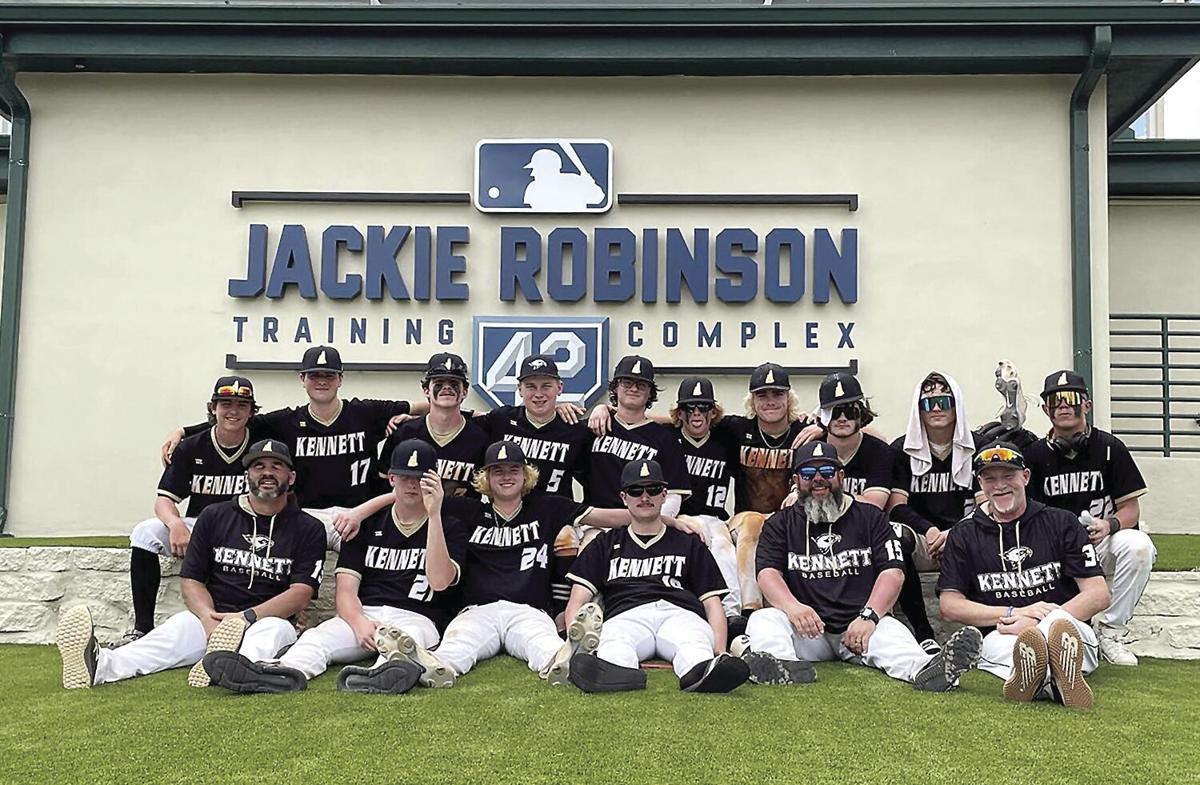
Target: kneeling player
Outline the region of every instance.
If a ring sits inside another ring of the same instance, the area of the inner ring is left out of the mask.
[[[633,520],[628,527],[603,533],[580,554],[567,577],[573,583],[567,613],[569,619],[598,593],[603,593],[608,614],[594,655],[581,652],[571,659],[570,681],[586,692],[618,691],[644,688],[646,675],[639,669],[640,661],[657,656],[670,660],[685,692],[728,692],[745,682],[750,675],[744,662],[725,653],[726,621],[720,598],[729,590],[713,557],[700,539],[667,527],[661,513],[667,489],[661,467],[654,461],[635,461],[626,465],[621,474],[621,497]]]
[[[287,493],[295,479],[291,456],[282,442],[267,440],[253,444],[243,458],[249,494],[206,507],[195,523],[180,573],[183,598],[188,609],[175,615],[139,639],[112,651],[97,648],[91,616],[86,605],[72,607],[62,613],[55,638],[63,660],[63,683],[65,688],[83,688],[174,668],[194,666],[187,680],[191,686],[208,686],[210,677],[200,661],[207,651],[236,650],[252,660],[270,659],[296,640],[296,631],[288,619],[306,607],[319,589],[325,553],[325,531],[319,521],[300,510]]]
[[[1025,498],[1030,475],[1021,452],[1012,444],[998,441],[980,450],[973,463],[987,505],[951,529],[943,553],[938,586],[941,615],[947,620],[978,626],[989,631],[983,642],[981,669],[1005,679],[1004,697],[1011,700],[1028,701],[1038,697],[1053,697],[1069,707],[1090,708],[1095,697],[1083,677],[1098,665],[1097,636],[1086,620],[1108,607],[1109,593],[1095,548],[1088,540],[1088,533],[1073,514]]]
[[[436,470],[436,453],[432,446],[419,440],[405,440],[398,444],[390,457],[389,480],[393,488],[393,504],[364,523],[363,535],[343,544],[337,567],[336,600],[337,616],[306,632],[276,664],[258,664],[234,652],[219,652],[206,656],[204,666],[212,675],[214,684],[238,692],[276,692],[304,689],[308,681],[324,672],[329,665],[355,662],[380,649],[375,637],[381,625],[403,632],[423,647],[433,647],[439,639],[438,629],[447,623],[450,606],[448,598],[440,593],[458,581],[466,537],[455,519],[442,517],[443,484]],[[371,667],[348,666],[339,673],[337,689],[354,692],[400,694],[412,688],[423,673],[420,667],[404,659],[389,659],[381,653]]]
[[[562,527],[582,523],[605,527],[629,522],[625,510],[596,510],[563,497],[535,492],[538,470],[527,464],[523,450],[516,442],[500,441],[487,447],[483,468],[474,474],[474,489],[490,501],[459,497],[446,500],[447,513],[460,519],[468,536],[461,588],[466,608],[451,621],[435,654],[427,651],[425,645],[406,631],[380,628],[381,653],[399,653],[423,669],[422,683],[428,686],[449,686],[478,662],[505,652],[523,661],[552,685],[565,684],[571,655],[579,646],[594,647],[600,612],[592,605],[572,620],[567,644],[561,639],[550,613],[552,554],[555,538]]]
[[[772,606],[752,614],[747,625],[749,652],[741,652],[757,683],[784,684],[811,682],[816,676],[808,661],[843,660],[880,669],[893,678],[909,682],[918,690],[939,692],[953,689],[961,675],[978,662],[981,638],[977,629],[967,627],[953,634],[942,651],[931,656],[922,649],[906,626],[889,615],[904,580],[901,546],[881,509],[854,499],[842,491],[842,463],[831,445],[812,441],[797,450],[794,469],[799,502],[771,516],[764,525],[756,556],[757,577],[764,596]],[[734,650],[744,648],[744,638]]]

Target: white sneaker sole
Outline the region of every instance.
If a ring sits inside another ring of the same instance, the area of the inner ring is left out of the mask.
[[[205,654],[217,651],[237,651],[241,644],[246,629],[249,625],[241,614],[224,618],[213,631],[209,638]],[[186,680],[189,686],[199,688],[211,686],[211,678],[203,666],[203,658],[192,667]]]
[[[411,635],[401,630],[394,628],[388,628],[389,636],[394,637],[396,653],[401,657],[419,666],[422,670],[422,675],[419,680],[420,685],[431,688],[447,688],[455,685],[456,677],[453,670],[440,661],[436,656],[418,645]],[[388,658],[394,658],[391,654]]]
[[[90,611],[86,605],[79,605],[64,611],[60,618],[56,631],[56,644],[61,656],[63,671],[62,682],[65,689],[89,688],[93,686],[93,674],[87,667],[86,652],[94,637],[94,626]]]
[[[588,603],[579,610],[567,629],[567,639],[557,653],[546,673],[546,680],[549,686],[564,686],[569,684],[569,674],[570,662],[576,653],[581,652],[592,655],[598,647],[603,621],[603,613],[596,603]]]

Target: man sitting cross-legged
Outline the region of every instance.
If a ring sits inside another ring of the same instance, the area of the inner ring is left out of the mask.
[[[258,664],[232,651],[209,654],[203,661],[215,685],[239,692],[276,692],[304,689],[308,680],[322,674],[330,664],[354,663],[388,646],[375,642],[380,629],[401,630],[424,647],[435,646],[451,611],[450,600],[440,593],[457,582],[465,549],[465,533],[457,520],[442,513],[443,487],[436,469],[437,454],[431,445],[413,438],[399,443],[390,456],[389,480],[393,488],[392,504],[366,521],[359,537],[343,544],[336,571],[336,617],[306,631],[276,664]],[[402,658],[389,659],[381,652],[371,667],[350,665],[340,672],[337,687],[342,691],[400,694],[412,688],[423,673],[420,667]]]
[[[743,655],[757,683],[786,684],[812,682],[816,677],[809,662],[838,659],[877,668],[894,678],[912,683],[917,690],[939,692],[953,689],[961,675],[978,661],[981,639],[978,629],[964,628],[952,635],[941,652],[931,655],[924,652],[907,627],[889,615],[903,581],[901,546],[883,512],[842,492],[843,465],[832,445],[812,441],[797,450],[794,468],[799,502],[771,516],[764,525],[756,558],[759,585],[771,607],[755,612],[748,621],[747,637],[739,640],[734,650]]]
[[[295,480],[290,453],[281,441],[265,440],[252,445],[243,458],[249,493],[233,500],[209,505],[199,516],[192,532],[180,573],[183,598],[187,608],[137,640],[115,650],[98,650],[91,615],[86,605],[73,606],[62,613],[55,638],[62,657],[64,688],[83,688],[180,667],[193,666],[187,682],[194,687],[208,686],[209,676],[200,660],[207,650],[237,650],[251,660],[274,658],[282,648],[296,641],[296,631],[288,619],[307,607],[320,585],[326,545],[325,529],[317,519],[301,511],[288,492]]]
[[[630,526],[602,533],[580,554],[567,577],[573,584],[567,610],[568,619],[599,593],[603,593],[608,619],[603,625],[595,653],[578,652],[570,661],[570,681],[586,693],[640,689],[645,686],[645,676],[639,668],[639,661],[657,656],[670,660],[684,692],[728,692],[745,682],[749,675],[745,663],[726,654],[726,620],[720,598],[729,590],[712,555],[700,539],[668,527],[661,514],[668,487],[661,468],[656,461],[640,460],[628,463],[621,472],[621,498],[633,519]]]

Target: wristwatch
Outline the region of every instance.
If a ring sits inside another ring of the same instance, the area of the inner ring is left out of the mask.
[[[246,609],[243,613],[243,615],[248,624],[254,624],[258,620],[258,616],[256,612],[252,609]]]
[[[866,605],[858,614],[858,617],[872,622],[878,625],[880,618],[878,614],[873,609]]]

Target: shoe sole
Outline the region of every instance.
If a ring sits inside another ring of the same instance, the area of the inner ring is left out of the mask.
[[[93,686],[94,674],[88,669],[86,657],[87,650],[94,638],[94,626],[90,611],[85,604],[70,608],[63,613],[56,630],[56,645],[61,655],[63,671],[62,682],[65,689],[89,688]]]
[[[307,688],[307,680],[298,673],[288,673],[272,672],[232,651],[222,650],[206,655],[203,661],[205,671],[208,675],[212,686],[220,687],[240,694],[277,693],[301,691]]]
[[[402,694],[407,692],[419,683],[420,670],[416,668],[400,667],[385,667],[372,668],[357,666],[348,666],[339,673],[336,689],[342,692],[369,694]],[[389,665],[397,661],[390,661]]]
[[[1090,709],[1094,704],[1094,695],[1092,689],[1085,681],[1083,671],[1083,641],[1074,625],[1068,621],[1060,619],[1050,625],[1049,636],[1047,644],[1051,675],[1065,705],[1069,708]]]
[[[777,686],[814,683],[816,679],[815,669],[811,663],[800,661],[784,661],[764,653],[750,651],[741,658],[749,668],[749,680],[756,684]]]
[[[730,692],[749,680],[750,672],[748,665],[741,659],[725,654],[715,658],[713,666],[694,684],[684,689],[685,692],[718,694]]]
[[[584,692],[591,693],[623,692],[646,689],[646,674],[639,669],[625,668],[608,663],[593,655],[581,655],[576,657],[569,670],[569,682]]]
[[[397,654],[404,659],[416,665],[422,669],[422,674],[418,680],[421,685],[431,688],[447,688],[453,686],[456,680],[456,676],[451,669],[426,650],[418,645],[411,635],[395,628],[389,628],[389,634],[394,633]],[[388,655],[391,660],[396,658]]]
[[[567,629],[567,641],[557,654],[546,675],[548,686],[567,686],[570,682],[569,677],[570,663],[576,653],[593,654],[598,647],[603,620],[602,612],[597,604],[589,603],[580,609]]]
[[[244,617],[240,615],[227,616],[220,622],[209,637],[206,649],[205,655],[220,651],[235,651],[240,647],[245,631],[249,625]],[[187,681],[189,686],[197,688],[207,687],[211,685],[211,678],[204,666],[204,657],[200,661],[194,664],[188,674]]]
[[[953,634],[939,652],[935,653],[929,662],[916,676],[913,683],[914,688],[920,691],[937,692],[946,692],[955,688],[960,677],[965,673],[976,666],[980,658],[982,646],[982,635],[975,627],[963,627]]]
[[[1046,640],[1036,627],[1030,627],[1019,634],[1013,649],[1012,672],[1004,684],[1003,695],[1006,700],[1027,702],[1033,700],[1041,690],[1045,681],[1049,655]]]

